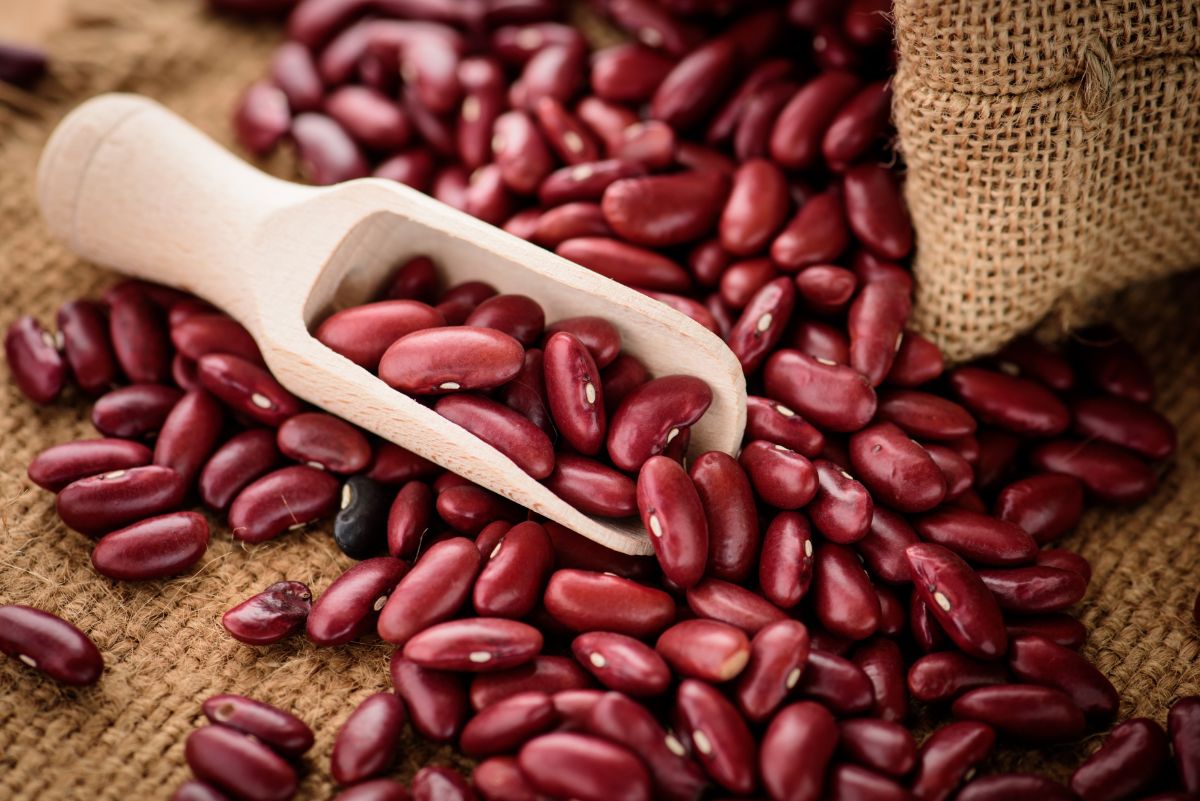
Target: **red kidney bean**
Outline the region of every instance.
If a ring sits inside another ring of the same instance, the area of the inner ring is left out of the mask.
[[[544,355],[546,392],[551,415],[561,436],[576,450],[585,455],[595,455],[603,445],[606,429],[604,402],[599,370],[584,344],[572,334],[561,330],[553,334],[545,342]]]
[[[474,170],[490,162],[492,151],[491,139],[495,121],[506,108],[505,79],[500,65],[489,57],[468,57],[459,64],[458,77],[465,94],[461,104],[456,132],[457,154],[462,163],[469,169]]]
[[[434,406],[435,411],[495,448],[535,479],[543,479],[550,475],[554,466],[553,446],[546,434],[531,421],[506,406],[480,396],[466,395],[454,395],[441,398]]]
[[[74,686],[92,685],[98,680],[103,670],[103,660],[99,651],[87,635],[67,621],[51,613],[27,606],[13,604],[0,606],[0,651],[41,672],[58,682]]]
[[[496,117],[491,142],[492,152],[495,162],[500,168],[504,183],[515,192],[524,195],[534,194],[555,166],[552,157],[544,139],[530,116],[521,111],[513,110]]]
[[[566,45],[550,44],[538,50],[526,63],[519,78],[509,89],[509,100],[514,107],[530,110],[534,109],[542,98],[548,97],[565,103],[571,99],[582,85],[588,49],[577,44]]]
[[[1110,326],[1101,325],[1074,332],[1072,339],[1076,357],[1089,382],[1106,393],[1140,403],[1150,403],[1154,397],[1153,375],[1139,353],[1120,333]]]
[[[1084,577],[1075,572],[1054,567],[1036,565],[1025,567],[980,570],[977,575],[997,601],[1000,607],[1006,611],[1030,614],[1061,611],[1081,600],[1086,592],[1087,582]]]
[[[27,45],[6,42],[0,49],[0,80],[21,88],[30,88],[45,75],[47,64],[47,54],[39,48]]]
[[[844,175],[842,185],[845,198],[845,213],[850,228],[862,244],[878,257],[898,261],[905,258],[912,250],[913,234],[911,223],[899,190],[890,172],[878,164],[863,164],[850,168]]]
[[[908,801],[913,797],[905,788],[895,781],[870,770],[855,765],[845,764],[836,764],[829,770],[824,797],[833,801]]]
[[[776,121],[770,137],[770,155],[775,162],[788,169],[807,169],[816,165],[821,157],[822,142],[836,114],[859,89],[861,84],[856,76],[842,72],[825,72],[807,83],[791,97]]]
[[[482,301],[471,313],[466,320],[465,325],[499,330],[514,338],[524,346],[528,347],[535,343],[543,332],[545,319],[543,310],[537,302],[527,296],[516,294],[504,294],[493,296]]]
[[[517,693],[536,690],[554,694],[570,691],[584,690],[593,686],[591,678],[572,658],[542,655],[521,666],[502,671],[478,674],[473,677],[470,688],[471,707],[478,711]]]
[[[906,548],[919,542],[917,534],[901,515],[884,508],[874,507],[868,532],[855,543],[855,548],[872,574],[885,581],[893,583],[903,583],[912,580],[905,553]]]
[[[776,267],[768,258],[756,258],[731,264],[721,275],[719,286],[719,297],[730,310],[743,309],[748,305],[758,292],[773,281],[778,274]]]
[[[749,442],[743,449],[739,461],[749,477],[758,497],[767,503],[779,509],[797,509],[809,503],[817,492],[818,481],[816,470],[806,457],[784,446],[760,440]]]
[[[324,101],[325,112],[345,130],[358,144],[370,150],[391,151],[403,148],[409,141],[411,134],[411,125],[403,108],[380,91],[366,86],[343,86],[332,92]]]
[[[985,722],[1000,732],[1026,742],[1037,743],[1061,742],[1078,738],[1084,731],[1086,726],[1083,714],[1067,694],[1051,687],[1021,684],[1000,684],[971,690],[960,696],[953,703],[952,709],[954,717]]]
[[[936,395],[910,390],[890,390],[880,394],[878,412],[881,418],[897,425],[906,431],[910,436],[941,441],[959,439],[975,434],[976,426],[974,418],[961,406]]]
[[[707,575],[731,581],[743,581],[750,573],[757,555],[760,537],[754,496],[748,478],[735,459],[722,452],[712,451],[701,455],[692,462],[689,473],[704,510],[709,538],[708,560],[705,571]]]
[[[312,609],[312,593],[304,583],[292,581],[282,581],[271,585],[263,591],[252,596],[225,612],[222,618],[222,625],[231,636],[242,642],[253,645],[268,645],[284,639],[304,625]]]
[[[908,713],[908,703],[904,669],[905,663],[899,648],[893,640],[877,637],[857,646],[851,659],[867,676],[873,687],[874,703],[873,714],[880,719],[893,722],[906,720]]]
[[[1024,374],[1059,392],[1068,392],[1076,386],[1074,372],[1068,360],[1031,337],[1026,336],[1015,339],[996,355],[997,365],[1002,372]]]
[[[568,164],[595,163],[600,157],[599,144],[588,127],[566,109],[561,101],[552,97],[547,96],[537,99],[533,109],[539,125],[551,148],[560,159]]]
[[[607,517],[626,517],[636,512],[635,484],[627,476],[595,460],[563,453],[557,456],[554,471],[545,481],[547,487],[572,505],[586,513]]]
[[[806,627],[800,622],[788,619],[769,624],[756,633],[750,645],[750,658],[735,687],[735,699],[742,713],[753,722],[761,722],[769,717],[801,679],[810,653],[810,639]]]
[[[833,542],[847,544],[861,540],[870,529],[874,513],[874,505],[867,489],[843,469],[828,460],[817,460],[813,463],[818,479],[818,488],[813,500],[808,506],[807,512],[814,526]]]
[[[469,174],[463,197],[462,210],[471,215],[494,225],[502,225],[512,215],[514,202],[510,193],[503,183],[499,167],[491,164],[480,168]]]
[[[380,377],[391,386],[403,392],[420,395],[494,388],[513,378],[520,370],[525,355],[521,344],[508,334],[492,328],[468,326],[419,330],[399,338],[384,352],[379,367]]]
[[[1165,460],[1174,453],[1176,445],[1176,434],[1172,424],[1152,409],[1135,402],[1116,397],[1079,398],[1072,405],[1073,428],[1076,433],[1088,440],[1099,440],[1131,450],[1152,460]]]
[[[800,701],[787,706],[776,715],[763,736],[759,758],[759,767],[764,785],[771,798],[777,801],[815,801],[822,796],[826,770],[837,744],[838,728],[832,716],[822,705],[809,701]]]
[[[174,388],[156,384],[135,384],[110,391],[97,400],[93,407],[91,416],[94,427],[106,436],[130,439],[143,437],[158,431],[183,393]]]
[[[841,196],[836,190],[829,190],[811,198],[801,205],[797,213],[772,242],[770,249],[771,258],[784,271],[795,271],[810,265],[836,262],[849,245],[849,231]]]
[[[716,620],[697,619],[682,621],[673,625],[660,635],[655,648],[678,675],[716,683],[728,681],[742,672],[750,658],[750,643],[745,633],[737,627]]]
[[[557,254],[627,286],[671,292],[684,292],[690,288],[691,281],[686,271],[675,262],[652,251],[611,239],[599,237],[581,237],[564,241],[556,249]]]
[[[416,256],[405,262],[392,274],[380,296],[380,300],[410,300],[428,304],[435,300],[439,289],[439,278],[436,266],[428,256]],[[363,304],[368,307],[372,304]]]
[[[268,472],[278,464],[279,454],[275,446],[275,432],[265,429],[249,429],[235,435],[213,453],[199,474],[199,494],[205,505],[214,510],[224,510],[245,487]]]
[[[402,701],[393,693],[376,693],[363,700],[339,728],[334,742],[331,760],[331,772],[335,780],[343,784],[352,784],[388,771],[398,753],[400,736],[407,716]]]
[[[284,421],[300,411],[300,401],[278,383],[267,371],[243,359],[227,354],[207,354],[197,361],[198,376],[203,386],[236,412],[264,425],[277,427]]]
[[[573,640],[572,650],[577,660],[602,684],[609,689],[635,696],[646,696],[657,695],[665,691],[671,683],[671,673],[667,663],[654,649],[631,637],[621,634],[597,631],[583,634]]]
[[[734,67],[737,54],[731,43],[723,39],[714,39],[694,50],[677,62],[657,87],[650,104],[650,117],[663,121],[677,130],[692,128],[705,119],[721,100],[735,72]]]
[[[1070,782],[1070,789],[1085,801],[1114,801],[1137,797],[1152,790],[1170,759],[1168,738],[1158,723],[1146,718],[1133,718],[1118,725],[1109,734],[1100,748],[1083,762],[1073,773]]]
[[[1101,442],[1080,442],[1057,440],[1038,447],[1031,455],[1031,460],[1038,469],[1072,476],[1081,481],[1090,493],[1102,502],[1118,504],[1132,504],[1140,502],[1152,494],[1157,485],[1157,479],[1151,468],[1127,450]]]
[[[376,779],[360,783],[342,791],[334,797],[334,801],[411,801],[412,797],[405,786],[396,781],[389,779]]]
[[[657,575],[657,565],[653,556],[631,556],[614,551],[580,535],[556,523],[546,520],[543,524],[554,546],[557,566],[561,568],[569,568],[608,573],[631,579],[646,579]]]
[[[1200,707],[1200,699],[1196,696],[1188,696],[1178,700],[1172,705],[1168,718],[1168,730],[1173,748],[1176,769],[1180,781],[1187,792],[1194,793],[1200,786]]]
[[[637,503],[643,524],[651,536],[651,541],[660,565],[668,579],[678,586],[685,589],[697,583],[704,574],[708,553],[708,532],[705,514],[700,498],[685,470],[675,461],[665,456],[652,456],[641,468],[637,483]]]
[[[109,389],[116,382],[117,368],[115,356],[109,336],[107,319],[99,304],[84,300],[75,300],[63,304],[57,311],[56,324],[62,338],[64,355],[76,384],[87,394],[98,394]],[[54,362],[48,350],[43,351],[37,341],[29,340],[36,350],[30,349],[29,356],[37,356],[38,363],[46,356],[48,365]],[[11,353],[7,359],[13,370],[21,359],[14,359]],[[52,368],[45,373],[35,372],[51,378],[56,371]]]
[[[511,696],[486,708],[468,722],[462,732],[459,745],[463,753],[469,756],[478,757],[514,751],[530,739],[551,729],[559,722],[559,716],[550,696],[543,692],[526,692]]]
[[[736,584],[713,578],[707,578],[686,591],[687,604],[696,615],[735,626],[752,635],[767,625],[787,617],[782,611],[760,595]]]
[[[559,725],[559,731],[579,731],[583,730],[592,710],[596,704],[604,695],[604,691],[593,689],[576,689],[556,692],[552,697],[556,708],[564,721]]]
[[[126,376],[135,383],[164,383],[169,375],[170,348],[162,312],[150,299],[134,288],[114,293],[111,300],[109,323],[112,343],[117,360]]]
[[[909,627],[913,638],[922,652],[929,653],[948,647],[949,641],[945,632],[934,617],[932,611],[918,592],[914,591],[910,599]]]
[[[444,767],[426,766],[417,771],[412,780],[412,801],[474,801],[477,797],[465,778],[455,770]]]
[[[404,484],[411,480],[433,477],[439,470],[437,465],[393,443],[385,441],[378,443],[372,465],[366,476],[371,479],[386,484]]]
[[[1047,801],[1075,801],[1077,796],[1058,783],[1042,777],[1025,774],[999,774],[973,779],[966,784],[956,797],[956,801],[1005,801],[1016,798],[1035,798]]]
[[[186,570],[197,562],[206,551],[209,537],[208,522],[202,515],[191,512],[179,512],[146,519],[105,535],[94,547],[91,556],[93,566],[99,574],[118,580],[137,581],[176,575]]]
[[[1034,381],[974,367],[961,367],[950,375],[951,387],[965,405],[982,421],[1019,434],[1046,437],[1062,433],[1070,423],[1070,414],[1066,406],[1051,392]]]
[[[371,448],[364,435],[357,429],[340,419],[324,413],[302,413],[290,418],[281,425],[277,432],[277,442],[279,449],[285,456],[312,466],[343,474],[350,474],[365,470],[371,459]]]
[[[273,471],[252,482],[237,494],[229,508],[228,523],[235,538],[245,542],[258,543],[271,539],[292,528],[298,528],[336,513],[341,486],[337,479],[322,470],[306,466],[290,466]]]
[[[1090,582],[1092,574],[1091,566],[1087,559],[1077,553],[1063,549],[1044,549],[1037,552],[1035,564],[1067,570],[1077,573],[1083,578],[1085,582]]]
[[[870,580],[853,550],[846,546],[823,542],[817,547],[813,558],[814,570],[814,604],[817,617],[823,626],[833,634],[857,640],[870,636],[878,628],[880,612],[878,600],[871,585]]]
[[[675,65],[674,61],[657,52],[637,43],[623,43],[597,50],[591,59],[590,82],[593,93],[604,100],[620,103],[642,103],[650,100],[658,86]]]
[[[515,377],[497,390],[496,398],[510,408],[524,416],[549,435],[556,433],[550,415],[545,381],[544,358],[542,350],[533,347],[525,351],[521,368]]]
[[[918,771],[912,786],[913,795],[920,801],[945,801],[977,764],[989,754],[995,741],[995,734],[991,727],[977,722],[965,721],[945,725],[934,731],[921,747],[918,757]]]
[[[731,260],[730,256],[723,248],[720,242],[715,239],[709,239],[693,247],[689,253],[688,260],[688,268],[696,282],[703,287],[708,288],[716,287],[719,283],[725,270],[729,267]]]
[[[211,722],[249,735],[264,743],[285,756],[298,757],[310,749],[314,742],[313,732],[303,721],[291,714],[275,707],[240,695],[222,694],[207,698],[202,705],[202,711]]]
[[[190,767],[197,777],[226,791],[237,798],[249,801],[285,801],[295,794],[297,786],[295,771],[289,764],[256,739],[233,729],[218,725],[201,727],[188,736],[185,747],[185,756]]]
[[[820,643],[813,643],[806,666],[797,688],[800,694],[818,700],[837,714],[848,715],[863,713],[871,709],[874,702],[873,686],[870,679],[862,669],[849,660],[817,647]]]
[[[733,705],[715,688],[694,679],[685,679],[678,688],[675,705],[675,716],[698,761],[712,779],[726,789],[739,794],[749,794],[756,786],[755,742],[744,720]]]
[[[800,320],[793,325],[789,338],[790,347],[825,363],[847,365],[849,361],[849,340],[841,331],[830,324],[815,320]]]
[[[260,350],[249,332],[236,321],[221,314],[198,313],[190,315],[181,321],[172,323],[170,330],[170,341],[185,357],[194,361],[209,353],[225,353],[237,356],[260,365],[264,364]]]
[[[710,171],[691,171],[662,176],[624,178],[611,183],[604,191],[601,206],[606,222],[619,237],[634,244],[658,248],[695,241],[711,230],[720,214],[729,188],[728,179],[721,173]]]
[[[315,336],[319,341],[357,364],[370,370],[375,370],[387,349],[396,341],[415,331],[440,327],[446,323],[441,313],[424,303],[414,300],[386,300],[342,310],[330,316],[318,327]]]
[[[461,620],[438,623],[412,636],[404,645],[404,657],[426,668],[478,672],[496,671],[518,666],[532,659],[541,649],[544,639],[538,630],[524,623],[502,618],[470,618]]]
[[[941,651],[920,657],[910,666],[907,678],[907,685],[914,698],[923,702],[932,703],[951,700],[966,691],[982,687],[1006,683],[1009,679],[1008,672],[1001,663],[975,660],[957,651]]]
[[[213,397],[203,390],[197,389],[186,394],[173,408],[164,421],[154,449],[154,464],[173,469],[180,475],[186,485],[191,486],[215,448],[224,422],[224,415],[221,407]]]
[[[907,547],[906,553],[916,590],[943,629],[962,650],[975,657],[991,660],[1001,657],[1006,649],[1007,641],[999,604],[992,594],[990,585],[960,558],[944,547],[929,542]],[[1019,568],[1016,570],[1028,570],[1040,568]],[[1005,573],[1010,571],[988,571]]]
[[[669,55],[678,58],[692,50],[700,34],[696,29],[678,20],[665,9],[644,0],[616,0],[607,6],[606,11],[615,24],[648,46],[666,51]]]
[[[837,111],[825,131],[822,139],[821,148],[824,159],[833,169],[841,169],[865,156],[874,145],[882,139],[887,129],[891,108],[892,93],[889,81],[883,80],[866,85],[861,89]]]
[[[56,493],[75,481],[95,475],[144,466],[150,463],[152,453],[145,445],[122,439],[100,438],[65,443],[48,448],[40,452],[31,462],[27,471],[30,480],[45,489]]]
[[[313,112],[298,114],[291,122],[290,135],[296,146],[302,171],[317,185],[328,185],[363,177],[369,174],[369,168],[355,141],[341,124],[330,116]]]
[[[763,250],[785,221],[790,206],[786,180],[781,170],[773,163],[764,159],[755,159],[740,165],[733,179],[732,187],[720,216],[719,229],[721,247],[732,256],[749,257]]]
[[[538,797],[535,791],[521,773],[515,757],[492,757],[484,760],[475,766],[471,775],[471,781],[477,792],[487,801],[537,801]]]
[[[1030,535],[1016,525],[997,519],[985,514],[957,508],[945,508],[920,516],[914,523],[923,540],[936,543],[950,549],[963,558],[980,564],[1002,566],[1029,564],[1037,554],[1037,544]]]
[[[896,591],[888,586],[880,585],[875,585],[874,589],[880,605],[880,621],[878,629],[878,633],[891,637],[898,637],[907,631],[909,610],[907,605],[898,597]]]
[[[430,547],[409,572],[397,584],[380,612],[377,628],[381,639],[401,646],[418,632],[455,614],[469,595],[481,562],[479,551],[471,541],[462,537],[456,537],[436,543]]]
[[[670,596],[664,592],[615,575],[572,569],[560,569],[551,576],[543,600],[546,609],[555,620],[573,631],[611,631],[637,637],[646,637],[660,632],[675,619],[675,606]]]
[[[789,408],[781,403],[765,398],[751,396],[747,397],[747,416],[746,435],[755,440],[764,440],[786,446],[811,458],[820,453],[824,446],[824,438],[820,432]]]
[[[876,409],[876,397],[873,389],[861,374],[851,368],[822,361],[795,350],[786,349],[775,352],[767,361],[764,373],[766,393],[771,399],[783,402],[818,427],[832,431],[843,432],[860,430],[873,417]]]
[[[552,545],[543,527],[536,522],[524,522],[515,526],[506,533],[490,554],[485,554],[489,559],[477,578],[473,591],[473,605],[479,615],[495,617],[520,618],[528,614],[541,599],[546,580],[553,566],[554,558]]]
[[[72,529],[91,536],[97,536],[153,515],[165,513],[179,507],[183,502],[187,487],[180,475],[169,468],[157,466],[144,466],[117,470],[77,480],[63,488],[58,496],[56,506],[59,517]]]
[[[611,159],[565,166],[547,175],[538,188],[538,198],[544,206],[554,207],[573,202],[599,202],[608,186],[621,179],[642,175],[645,169],[633,162]],[[596,259],[605,257],[602,252]],[[600,237],[604,241],[611,241],[606,238]]]
[[[390,664],[390,672],[397,694],[402,698],[410,716],[413,727],[421,736],[438,743],[449,742],[456,738],[468,715],[468,704],[466,688],[461,677],[453,673],[424,668],[404,658],[401,650],[393,652]]]
[[[710,146],[726,143],[731,139],[752,101],[765,88],[791,78],[795,66],[789,59],[776,58],[761,62],[751,71],[710,120],[705,135],[705,140]]]
[[[984,489],[994,486],[1012,470],[1021,442],[1016,435],[997,429],[980,429],[975,438],[978,451],[974,465],[976,476],[975,487]]]
[[[1019,480],[1004,487],[997,496],[994,511],[996,519],[1016,525],[1031,535],[1038,544],[1046,544],[1073,530],[1078,523],[1082,514],[1084,501],[1083,484],[1077,479],[1067,475],[1054,473],[1043,473]]]
[[[559,732],[538,737],[523,745],[517,757],[520,770],[531,785],[543,794],[586,801],[649,801],[651,794],[650,777],[642,762],[629,750],[599,738],[575,733]]]
[[[1064,693],[1094,722],[1110,721],[1116,714],[1119,702],[1119,696],[1109,680],[1088,661],[1073,651],[1041,637],[1017,637],[1011,641],[1008,662],[1014,675],[1024,681],[1057,689]]]
[[[530,239],[548,249],[555,249],[563,242],[573,238],[588,237],[610,237],[612,232],[604,218],[601,208],[596,202],[571,202],[550,209],[538,215]]]
[[[661,452],[682,429],[695,423],[707,409],[712,399],[711,391],[705,382],[692,376],[672,375],[652,380],[639,386],[630,392],[616,409],[611,419],[607,439],[608,453],[618,468],[629,471],[639,470],[649,458]]]
[[[298,112],[320,110],[324,99],[324,86],[310,50],[299,42],[287,42],[276,49],[270,63],[270,81],[286,94],[289,107]]]
[[[851,271],[832,265],[812,265],[801,269],[794,277],[794,284],[804,306],[818,314],[833,315],[840,313],[847,307],[858,288],[858,280]],[[857,303],[852,309],[858,308]]]
[[[616,357],[608,367],[602,370],[602,384],[605,396],[605,408],[612,410],[616,410],[632,391],[649,380],[649,374],[643,364],[634,357],[623,353]]]
[[[858,432],[850,438],[850,459],[861,482],[867,486],[878,499],[898,510],[906,512],[918,512],[935,508],[945,497],[947,488],[945,479],[940,469],[926,450],[912,440],[895,424],[882,422]]]
[[[370,628],[389,595],[408,570],[407,565],[398,559],[387,557],[377,557],[364,560],[340,575],[317,599],[307,617],[306,630],[308,639],[319,646],[343,645]]]
[[[733,151],[736,158],[741,162],[769,156],[771,135],[779,117],[797,91],[797,85],[789,80],[781,80],[762,87],[750,96],[740,117],[737,121],[733,137]]]
[[[912,735],[905,726],[891,721],[869,718],[860,718],[840,722],[839,727],[838,747],[841,754],[856,763],[889,776],[901,777],[909,773],[916,764],[916,744]]]
[[[926,338],[915,332],[905,330],[886,380],[889,384],[902,387],[918,387],[939,377],[945,368],[940,349]]]
[[[171,797],[171,801],[230,801],[228,796],[211,785],[197,780],[190,780],[177,787]]]
[[[1079,650],[1087,639],[1087,630],[1078,620],[1067,614],[1056,614],[1052,613],[1037,616],[1025,617],[1010,616],[1006,624],[1006,629],[1010,638],[1025,636],[1039,636],[1073,650]]]
[[[428,149],[415,149],[397,154],[379,164],[372,174],[372,176],[402,183],[420,191],[428,193],[432,183],[434,167],[433,155]]]
[[[236,106],[233,123],[235,137],[240,145],[255,156],[266,156],[273,150],[288,132],[292,123],[292,116],[287,95],[277,87],[266,81],[259,81],[250,85],[242,94]]]
[[[783,336],[794,306],[795,292],[791,281],[786,278],[778,278],[767,283],[755,293],[727,337],[727,343],[739,360],[745,373],[749,375],[755,372]]]

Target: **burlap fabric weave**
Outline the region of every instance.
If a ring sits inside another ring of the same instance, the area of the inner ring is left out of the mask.
[[[895,83],[895,120],[908,173],[906,194],[914,217],[919,245],[915,267],[919,282],[916,322],[955,361],[990,352],[1015,335],[1044,321],[1052,336],[1095,315],[1094,301],[1137,281],[1200,265],[1200,9],[1193,0],[1012,0],[895,0],[895,22],[900,61]]]
[[[93,435],[84,398],[70,397],[50,409],[35,409],[5,380],[0,380],[0,603],[23,602],[61,614],[91,634],[104,654],[108,668],[96,688],[65,690],[12,660],[0,660],[0,799],[163,800],[189,773],[182,754],[185,737],[201,720],[199,702],[216,692],[241,692],[293,710],[313,726],[318,741],[305,762],[301,799],[326,799],[334,794],[327,767],[335,731],[359,699],[390,687],[386,669],[391,648],[369,639],[334,649],[314,649],[300,637],[265,649],[243,646],[220,628],[219,615],[239,600],[282,578],[308,582],[318,593],[351,563],[334,546],[325,528],[294,532],[258,547],[235,544],[219,523],[203,562],[187,577],[143,584],[116,583],[97,576],[89,564],[90,541],[57,522],[51,495],[31,485],[23,473],[33,454],[50,444]],[[65,253],[41,225],[34,205],[33,178],[37,155],[56,119],[85,97],[106,90],[135,91],[155,97],[228,145],[228,112],[240,88],[260,74],[279,31],[271,25],[252,26],[210,18],[195,0],[70,0],[71,23],[47,40],[56,57],[54,73],[34,98],[6,92],[0,100],[0,325],[25,312],[49,321],[62,300],[99,290],[115,278]],[[1159,406],[1181,429],[1181,454],[1163,475],[1163,487],[1150,502],[1131,512],[1094,511],[1066,544],[1091,558],[1096,576],[1080,612],[1092,631],[1087,651],[1123,693],[1122,717],[1138,714],[1164,719],[1166,705],[1178,695],[1200,692],[1200,637],[1190,617],[1200,559],[1200,362],[1200,331],[1193,311],[1200,302],[1200,281],[1194,277],[1144,288],[1120,301],[1117,316],[1148,354],[1159,377]],[[1003,750],[997,764],[1041,770],[1062,777],[1092,742],[1045,751]],[[451,752],[409,737],[396,775],[406,779],[423,763],[454,764]],[[283,156],[270,167],[286,175],[289,161]]]

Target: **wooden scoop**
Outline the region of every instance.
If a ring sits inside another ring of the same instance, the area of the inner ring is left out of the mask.
[[[650,543],[638,522],[592,518],[569,505],[495,449],[317,341],[309,330],[332,311],[367,302],[399,263],[421,253],[433,258],[450,283],[482,279],[505,293],[523,293],[539,300],[549,321],[581,315],[600,315],[618,326],[625,350],[640,359],[655,376],[687,372],[706,381],[714,392],[712,406],[691,432],[691,450],[737,452],[745,422],[745,382],[738,361],[716,335],[669,307],[400,184],[379,179],[363,179],[328,188],[302,186],[270,177],[250,167],[174,114],[144,97],[112,94],[91,99],[67,116],[52,135],[39,165],[38,192],[42,213],[54,234],[81,257],[124,273],[192,292],[231,314],[253,334],[273,375],[294,394],[610,548],[633,555],[651,553]]]

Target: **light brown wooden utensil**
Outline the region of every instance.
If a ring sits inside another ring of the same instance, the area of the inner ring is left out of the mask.
[[[712,407],[692,431],[691,450],[737,452],[745,422],[745,382],[737,360],[719,338],[690,319],[660,303],[393,181],[366,179],[324,189],[274,179],[247,165],[177,116],[150,100],[130,95],[105,95],[87,102],[64,119],[48,143],[39,167],[38,190],[41,210],[49,227],[72,251],[89,260],[127,274],[190,291],[228,312],[254,335],[273,374],[291,392],[608,547],[626,553],[650,553],[650,544],[637,521],[613,521],[586,516],[532,479],[498,451],[319,343],[309,328],[332,311],[367,301],[395,266],[414,254],[431,255],[450,283],[484,279],[502,292],[527,294],[542,303],[549,321],[586,314],[603,316],[619,327],[625,350],[640,358],[654,375],[688,373],[708,381],[714,396]]]

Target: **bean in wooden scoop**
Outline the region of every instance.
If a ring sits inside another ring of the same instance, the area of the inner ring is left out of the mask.
[[[222,308],[251,331],[275,377],[295,395],[350,421],[608,547],[627,553],[651,553],[649,542],[639,524],[591,518],[561,500],[497,450],[318,342],[310,333],[311,324],[332,311],[366,302],[401,260],[420,253],[434,257],[450,281],[484,280],[504,292],[530,295],[544,307],[548,321],[583,315],[600,315],[618,326],[625,347],[656,375],[687,373],[705,380],[713,391],[712,406],[691,432],[691,450],[736,452],[745,422],[745,382],[737,359],[714,334],[667,306],[393,181],[365,179],[321,189],[274,179],[247,165],[177,116],[148,99],[115,93],[90,100],[66,117],[50,139],[39,166],[38,191],[42,212],[51,230],[78,255],[127,274],[187,290]]]

